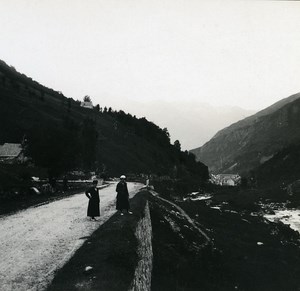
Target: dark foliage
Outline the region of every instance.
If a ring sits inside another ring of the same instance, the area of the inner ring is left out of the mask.
[[[179,149],[179,140],[175,146],[170,144],[170,137],[167,129],[162,129],[145,118],[138,118],[122,111],[116,112],[110,107],[105,106],[103,112],[99,105],[93,110],[81,107],[80,102],[66,97],[61,93],[45,87],[21,74],[1,61],[0,66],[0,76],[2,80],[0,84],[0,143],[9,142],[19,143],[26,134],[28,143],[26,151],[36,165],[47,169],[50,176],[58,176],[72,169],[79,169],[89,171],[93,170],[100,174],[104,171],[106,176],[117,176],[121,174],[147,174],[166,175],[178,177],[187,177],[191,176],[196,179],[203,179],[208,177],[207,167],[200,162],[196,163],[194,156]]]
[[[77,132],[70,130],[65,130],[50,126],[43,128],[35,128],[29,133],[28,138],[28,145],[26,149],[25,154],[33,159],[36,165],[43,167],[48,169],[50,176],[58,176],[64,172],[73,168],[78,164],[77,160],[79,155],[80,149],[80,145]]]
[[[263,164],[254,171],[258,180],[259,185],[262,185],[275,183],[279,185],[283,183],[287,183],[292,182],[300,178],[300,143],[296,143],[287,147],[280,151],[272,158]]]

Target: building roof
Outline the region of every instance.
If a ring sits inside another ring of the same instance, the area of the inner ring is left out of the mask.
[[[22,148],[21,144],[9,143],[5,143],[4,145],[0,145],[0,158],[10,158],[17,157],[21,152]]]

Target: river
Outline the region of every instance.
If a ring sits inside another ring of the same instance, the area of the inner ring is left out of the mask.
[[[276,213],[274,214],[268,214],[264,216],[268,220],[273,222],[278,220],[285,224],[289,225],[291,229],[298,231],[300,234],[300,209],[288,209],[284,210],[279,210],[273,211]]]

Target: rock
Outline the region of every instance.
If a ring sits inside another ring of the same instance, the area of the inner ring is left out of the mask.
[[[93,267],[89,266],[86,266],[84,272],[84,273],[88,274],[92,272],[93,271]]]
[[[31,187],[30,189],[31,193],[39,195],[37,194],[40,194],[40,191],[35,187]]]

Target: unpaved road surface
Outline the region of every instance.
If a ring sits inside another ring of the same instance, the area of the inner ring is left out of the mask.
[[[115,213],[116,184],[113,184],[99,191],[100,199],[101,215],[97,222],[91,221],[86,215],[88,200],[84,193],[77,194],[73,196],[47,204],[25,210],[12,215],[4,216],[0,218],[0,291],[39,290],[44,290],[53,279],[55,270],[61,268],[71,257],[74,253],[95,230],[108,219],[111,215]],[[128,183],[128,188],[131,197],[134,196],[142,185],[137,183]]]

